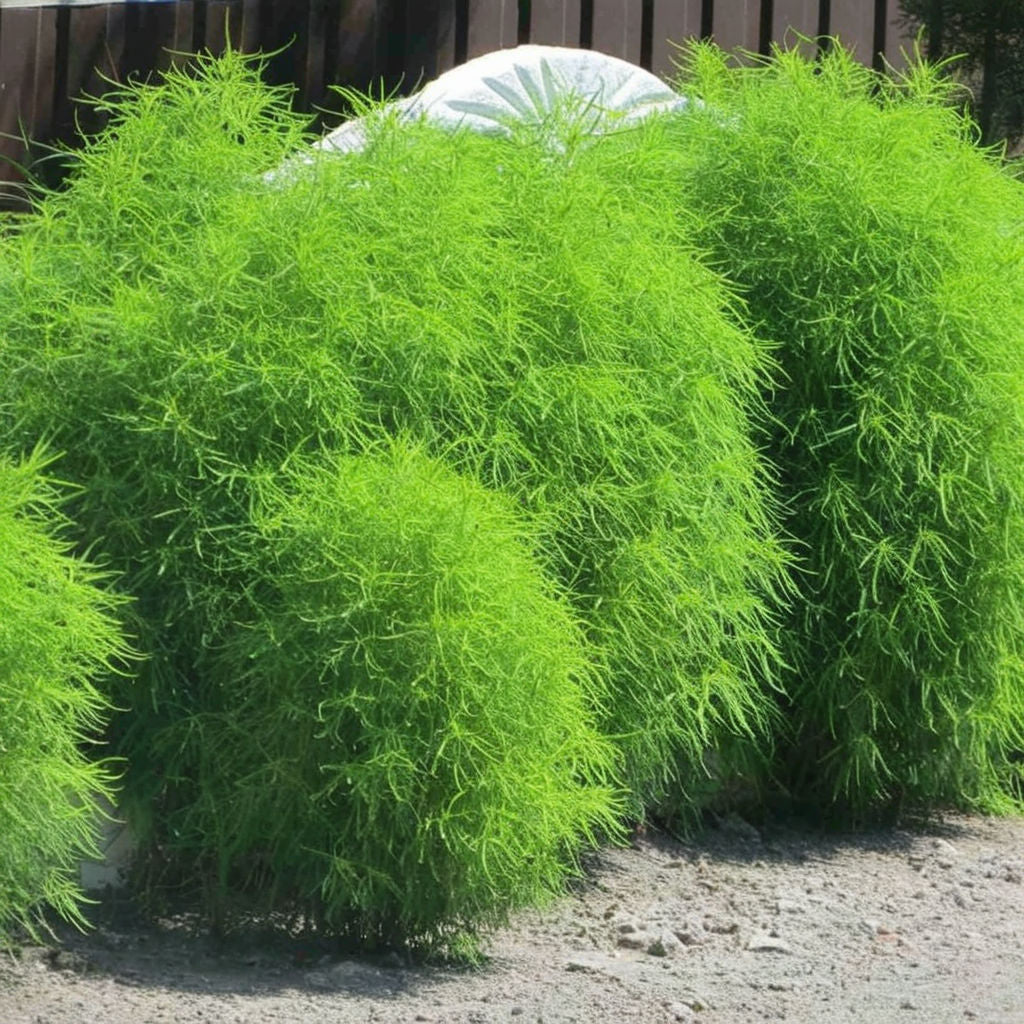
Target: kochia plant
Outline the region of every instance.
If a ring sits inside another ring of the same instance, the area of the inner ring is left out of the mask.
[[[258,480],[253,527],[235,536],[232,551],[254,583],[236,609],[236,622],[211,658],[220,706],[188,717],[160,737],[161,751],[195,747],[199,796],[166,823],[201,857],[217,852],[218,898],[260,883],[263,905],[282,895],[314,908],[324,924],[362,945],[403,941],[449,947],[454,936],[500,920],[511,906],[540,901],[559,890],[581,844],[617,834],[614,748],[593,729],[594,675],[578,624],[532,554],[533,539],[508,499],[467,480],[403,441],[367,454],[297,461],[280,480]]]
[[[789,624],[792,657],[790,783],[802,799],[866,812],[896,801],[1004,807],[1011,793],[1009,755],[1024,739],[1024,189],[973,143],[971,126],[943,103],[946,87],[936,69],[911,65],[903,77],[885,78],[861,66],[839,47],[813,65],[793,52],[779,52],[759,66],[738,70],[714,47],[696,45],[688,52],[680,88],[705,100],[706,108],[676,122],[680,204],[702,211],[703,239],[718,266],[740,285],[760,336],[775,341],[788,384],[775,395],[776,432],[771,453],[781,471],[789,528],[802,545],[801,596]]]
[[[47,904],[68,920],[82,924],[76,862],[85,856],[96,856],[97,796],[110,797],[112,776],[109,764],[88,760],[81,747],[98,739],[110,705],[93,685],[97,677],[109,673],[112,659],[125,655],[125,646],[112,614],[118,602],[99,572],[68,554],[68,544],[59,535],[66,524],[60,511],[58,489],[43,476],[48,459],[39,450],[19,463],[0,458],[0,941],[8,939],[15,925],[36,931]]]
[[[457,472],[507,495],[538,528],[543,566],[569,594],[597,667],[600,727],[620,745],[634,814],[652,806],[689,813],[707,796],[706,751],[719,750],[722,777],[747,774],[764,742],[776,656],[770,606],[783,562],[751,419],[772,368],[765,347],[730,322],[728,292],[697,258],[662,178],[666,147],[662,126],[652,125],[592,144],[570,130],[561,153],[526,135],[503,139],[448,134],[424,125],[379,125],[363,154],[314,156],[266,179],[302,135],[299,122],[236,54],[155,87],[134,87],[116,100],[115,128],[89,145],[66,192],[48,197],[3,253],[4,400],[20,439],[53,430],[75,453],[66,466],[86,486],[78,518],[117,557],[135,594],[150,652],[130,731],[119,748],[130,757],[129,791],[180,805],[194,799],[195,764],[153,762],[154,737],[175,720],[219,707],[226,680],[213,652],[234,627],[235,597],[254,585],[230,558],[231,536],[248,525],[251,471],[273,472],[297,454],[354,454],[403,432]]]

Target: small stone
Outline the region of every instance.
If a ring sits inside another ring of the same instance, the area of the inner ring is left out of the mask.
[[[684,1003],[678,1002],[673,1002],[667,1008],[669,1013],[674,1021],[679,1022],[688,1022],[696,1019],[695,1011],[691,1007]]]
[[[635,923],[627,921],[619,924],[617,930],[621,934],[630,934],[635,933],[638,929]]]
[[[791,899],[781,898],[776,901],[776,912],[781,914],[788,913],[802,913],[806,910],[803,903]]]
[[[637,933],[632,933],[628,934],[623,934],[619,936],[616,943],[618,947],[626,949],[644,949],[647,945],[649,941],[649,937],[643,936]]]
[[[673,933],[668,931],[663,931],[651,942],[647,948],[647,953],[652,956],[665,957],[677,952],[681,949],[681,943]]]
[[[718,821],[720,830],[739,839],[749,842],[762,842],[762,836],[759,830],[734,812],[729,813]]]
[[[524,1010],[522,1006],[517,1005],[512,1007],[510,1012],[511,1016],[519,1016],[523,1014]]]
[[[790,954],[792,950],[788,943],[777,937],[762,933],[758,933],[750,937],[745,948],[750,951],[763,952],[775,952],[779,953]]]
[[[720,918],[709,917],[705,918],[703,926],[705,930],[714,934],[734,934],[739,931],[739,926],[737,922]]]
[[[684,946],[694,946],[703,944],[707,941],[707,936],[704,928],[696,923],[688,923],[675,929],[673,933],[678,941]]]
[[[912,1000],[908,999],[904,999],[900,1004],[900,1009],[905,1010],[916,1010],[917,1008],[916,1004]]]
[[[50,958],[50,962],[55,969],[79,973],[86,971],[88,967],[88,961],[79,954],[71,950],[54,950]]]

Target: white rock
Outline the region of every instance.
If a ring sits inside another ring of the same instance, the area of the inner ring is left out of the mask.
[[[763,933],[755,933],[748,941],[746,945],[746,950],[761,952],[774,952],[788,954],[792,953],[792,948],[785,941],[780,938]]]

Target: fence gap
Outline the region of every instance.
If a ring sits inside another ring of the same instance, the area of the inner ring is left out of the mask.
[[[887,19],[888,15],[887,0],[874,0],[874,28],[872,40],[871,63],[876,72],[884,69],[885,58]]]
[[[594,0],[581,0],[580,11],[579,47],[586,49],[592,47],[593,35]]]
[[[530,37],[531,7],[532,7],[531,0],[519,0],[518,9],[517,40],[517,44],[521,45],[529,43]]]
[[[653,24],[654,0],[643,0],[641,18],[640,65],[646,70],[651,71],[652,67],[653,37]]]

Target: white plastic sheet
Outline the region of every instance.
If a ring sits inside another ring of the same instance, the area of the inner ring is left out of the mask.
[[[534,45],[495,51],[465,63],[439,76],[415,95],[390,105],[402,120],[427,119],[452,130],[463,127],[484,133],[509,133],[515,125],[556,126],[560,123],[551,114],[569,102],[575,115],[573,130],[597,136],[659,112],[685,109],[689,102],[652,74],[621,59],[590,50]],[[367,127],[362,119],[353,119],[325,136],[314,148],[344,152],[358,151],[367,143]]]

